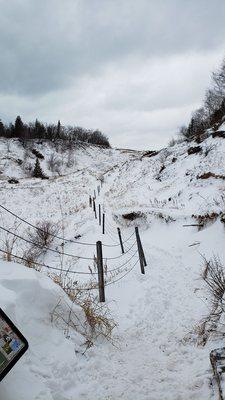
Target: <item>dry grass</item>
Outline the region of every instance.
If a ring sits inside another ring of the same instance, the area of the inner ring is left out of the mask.
[[[196,326],[194,331],[197,336],[197,341],[198,345],[204,346],[210,337],[215,338],[220,338],[225,336],[225,325],[221,322],[221,318],[225,311],[225,271],[223,265],[218,257],[214,256],[211,260],[204,259],[204,263],[203,267],[202,277],[206,285],[209,296],[208,295],[209,306],[211,310],[207,316],[203,318],[197,326]]]
[[[28,232],[29,240],[41,247],[47,247],[51,244],[54,239],[54,235],[57,235],[58,231],[58,227],[57,224],[55,224],[49,221],[41,221],[36,224],[37,228],[31,231],[29,230]]]
[[[15,234],[16,233],[20,225],[20,224],[15,221],[13,224],[13,226],[8,228],[8,230],[12,232],[12,233],[5,233],[4,238],[0,240],[2,243],[2,248],[5,253],[2,254],[4,254],[3,257],[6,261],[11,262],[13,259],[12,253],[18,239],[18,238],[13,235],[14,232]]]
[[[116,346],[116,341],[112,334],[113,330],[117,325],[110,313],[109,309],[105,303],[99,303],[97,298],[90,289],[91,288],[96,289],[97,285],[95,281],[91,281],[84,285],[78,285],[77,281],[68,280],[66,276],[51,275],[51,277],[57,285],[58,284],[65,291],[71,301],[71,310],[69,314],[69,318],[65,319],[65,315],[59,314],[57,305],[52,314],[52,319],[56,318],[64,322],[65,326],[65,330],[68,334],[70,328],[74,329],[82,335],[85,339],[84,346],[85,344],[85,351],[92,346],[99,339],[108,340],[112,345]],[[83,319],[74,311],[72,305],[79,306],[83,313]]]

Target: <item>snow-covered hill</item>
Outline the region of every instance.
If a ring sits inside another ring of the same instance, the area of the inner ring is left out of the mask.
[[[67,301],[64,292],[44,276],[52,271],[42,266],[40,273],[15,264],[2,262],[0,266],[0,293],[1,305],[18,324],[30,341],[29,351],[2,383],[0,389],[0,399],[15,400],[15,392],[19,400],[83,400],[106,400],[131,399],[150,400],[163,399],[170,400],[210,399],[213,393],[210,384],[212,375],[209,359],[210,350],[223,345],[220,338],[210,338],[204,346],[198,346],[199,338],[198,327],[202,318],[208,315],[210,308],[209,297],[201,275],[203,264],[203,256],[209,259],[214,255],[220,255],[221,262],[225,263],[224,236],[225,190],[225,139],[209,135],[201,144],[182,142],[156,153],[131,151],[93,147],[80,148],[73,152],[56,150],[46,143],[34,143],[28,151],[16,140],[8,141],[1,139],[0,168],[1,173],[0,204],[1,220],[0,227],[1,248],[4,252],[13,232],[19,236],[13,246],[12,253],[20,257],[29,252],[31,244],[20,238],[29,238],[34,229],[11,214],[7,210],[34,225],[41,221],[50,220],[58,225],[58,237],[65,237],[64,252],[78,257],[63,256],[63,269],[73,271],[88,272],[93,271],[93,257],[96,252],[95,243],[99,240],[103,240],[103,255],[107,260],[107,272],[116,268],[116,273],[106,272],[106,301],[114,319],[119,324],[113,334],[115,347],[107,341],[99,340],[82,355],[82,338],[76,331],[71,338],[65,337],[60,327],[51,323],[51,312],[61,295]],[[138,225],[147,261],[146,274],[141,275],[136,250],[134,228]],[[89,198],[96,191],[96,205],[101,204],[106,216],[106,232],[104,236],[89,202]],[[38,258],[38,262],[58,269],[62,264],[59,254],[45,250]],[[41,167],[49,179],[44,180],[30,177],[36,156],[31,152],[34,148],[42,154]],[[75,286],[88,285],[96,281],[95,275],[71,275]],[[117,227],[121,228],[126,254],[122,256],[118,244]],[[53,151],[61,162],[57,170],[51,170],[49,160]],[[50,247],[57,252],[62,250],[62,241],[55,238]],[[99,196],[96,190],[102,180],[103,184]],[[17,178],[18,183],[8,183],[11,177]],[[75,242],[81,241],[92,245],[85,246]]]

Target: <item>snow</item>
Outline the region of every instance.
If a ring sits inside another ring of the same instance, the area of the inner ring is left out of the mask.
[[[14,161],[3,162],[7,148],[3,140],[0,146],[2,150],[1,161],[3,176],[0,192],[0,204],[34,224],[38,221],[48,219],[64,226],[66,238],[72,239],[79,234],[82,241],[94,243],[99,239],[108,244],[118,244],[116,227],[120,226],[123,238],[128,238],[134,231],[134,226],[138,224],[147,261],[146,274],[141,275],[135,245],[125,257],[112,260],[108,259],[120,256],[120,247],[103,247],[103,255],[108,258],[107,266],[109,270],[121,265],[133,255],[132,260],[115,275],[116,283],[106,286],[106,302],[118,325],[113,334],[113,344],[99,339],[84,355],[84,338],[74,330],[66,335],[64,325],[51,320],[52,312],[60,300],[61,312],[67,315],[71,303],[62,290],[46,275],[49,271],[44,268],[38,272],[18,264],[0,261],[0,304],[28,339],[31,348],[2,383],[0,389],[0,399],[9,400],[17,398],[23,400],[110,400],[125,399],[154,400],[163,399],[170,400],[211,399],[213,395],[210,384],[212,377],[209,354],[212,349],[223,346],[221,340],[209,340],[204,347],[197,346],[195,328],[209,312],[208,294],[201,277],[204,256],[209,258],[216,254],[225,262],[224,241],[224,226],[219,219],[200,230],[193,226],[187,227],[182,226],[195,223],[191,214],[200,215],[215,212],[224,213],[224,181],[220,179],[197,179],[200,174],[211,171],[216,174],[225,175],[224,155],[225,139],[208,137],[201,145],[203,149],[202,153],[189,156],[186,149],[196,144],[179,143],[151,158],[141,157],[143,153],[94,148],[80,149],[75,152],[76,164],[69,169],[62,165],[62,176],[52,175],[44,160],[43,169],[52,178],[47,181],[28,178],[21,167],[14,169]],[[103,205],[106,216],[106,234],[102,236],[101,231],[87,200],[99,183],[98,179],[104,175],[104,183],[97,202]],[[66,241],[65,252],[91,258],[95,252],[95,246],[83,246]],[[78,259],[72,260],[67,257],[63,263],[72,270],[88,271],[88,267],[93,268],[92,261]],[[59,266],[59,258],[49,251],[41,256],[40,261],[52,266]],[[15,218],[1,210],[1,226],[14,228]],[[18,239],[14,247],[14,253],[21,256],[30,247]],[[132,222],[123,220],[122,214],[140,211],[144,216]],[[22,148],[13,140],[10,157],[22,158]],[[15,229],[23,236],[27,236],[27,226],[23,222]],[[8,176],[18,176],[19,185],[11,185],[6,181]],[[88,275],[75,276],[78,286],[88,281]],[[37,146],[47,159],[51,149]],[[60,241],[55,239],[50,247],[60,250]],[[133,235],[125,244],[126,250],[134,243]],[[81,309],[76,307],[74,311],[83,317]],[[109,284],[112,280],[108,272],[106,280]],[[3,243],[7,234],[0,232]],[[166,169],[158,173],[163,163]],[[204,154],[210,148],[209,154]]]
[[[1,287],[0,296],[0,301],[1,307],[18,327],[28,340],[30,347],[28,351],[1,383],[0,394],[1,399],[48,399],[52,399],[51,390],[46,385],[46,379],[50,382],[54,371],[64,358],[69,361],[72,356],[76,360],[75,350],[79,348],[84,338],[74,331],[71,340],[66,340],[62,328],[51,323],[50,316],[59,301],[64,314],[68,314],[68,299],[62,289],[55,284],[51,279],[31,269],[29,269],[19,264],[1,261],[0,266]],[[81,310],[77,308],[76,312],[81,314]]]

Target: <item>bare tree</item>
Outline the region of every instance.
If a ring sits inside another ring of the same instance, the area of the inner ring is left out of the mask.
[[[51,154],[47,162],[48,166],[52,173],[58,173],[59,176],[60,174],[61,160],[59,159],[55,153],[51,153]]]

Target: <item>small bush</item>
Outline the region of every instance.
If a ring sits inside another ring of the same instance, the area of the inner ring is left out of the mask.
[[[58,231],[58,226],[49,221],[42,221],[37,223],[37,229],[34,229],[34,231],[28,231],[29,240],[38,245],[39,248],[46,247],[47,247],[51,244],[54,239],[54,236],[57,235]]]
[[[146,217],[144,216],[146,215],[141,212],[130,212],[132,213],[123,214],[122,217],[126,220],[132,221],[136,219]]]
[[[202,277],[206,284],[209,291],[210,296],[209,300],[210,302],[211,310],[207,316],[203,318],[199,325],[195,327],[195,332],[197,335],[197,343],[203,347],[207,342],[210,337],[220,337],[224,338],[225,334],[223,324],[220,323],[221,316],[224,314],[225,306],[225,301],[224,297],[225,293],[225,272],[222,263],[218,257],[214,257],[210,260],[204,259],[204,269],[202,275]]]
[[[196,219],[199,225],[198,226],[198,230],[200,230],[206,227],[206,226],[215,222],[219,216],[219,214],[214,212],[210,213],[209,213],[202,215],[192,215],[192,218]]]
[[[54,280],[68,295],[72,303],[80,307],[83,312],[83,318],[75,311],[73,311],[73,307],[71,306],[68,318],[65,318],[65,312],[61,312],[60,307],[60,301],[56,306],[52,313],[52,321],[62,321],[64,325],[64,330],[68,337],[69,335],[69,329],[73,329],[80,333],[85,339],[84,345],[86,348],[84,352],[85,353],[87,349],[93,346],[95,341],[100,338],[108,341],[115,346],[115,339],[112,335],[112,331],[117,325],[111,316],[110,311],[106,304],[99,303],[95,296],[90,293],[90,291],[84,291],[81,293],[78,289],[74,289],[74,285],[71,281],[71,291],[67,284],[67,286],[64,285],[65,277],[61,277],[57,276]]]
[[[51,153],[51,154],[47,162],[49,168],[52,173],[58,173],[56,174],[60,175],[60,168],[62,164],[61,160],[59,159],[55,153]]]
[[[202,151],[202,150],[201,146],[197,146],[193,147],[190,147],[188,150],[188,155],[196,154]]]
[[[217,303],[223,301],[223,297],[225,293],[225,274],[224,269],[221,262],[219,258],[215,257],[214,258],[208,261],[205,258],[205,267],[207,271],[207,273],[205,273],[204,281],[205,281],[210,291],[212,298],[213,303]]]
[[[19,182],[17,179],[13,178],[12,178],[8,180],[8,183],[13,184],[18,184]]]
[[[147,158],[155,156],[159,154],[159,151],[155,151],[154,150],[145,152],[144,153],[141,158],[141,159],[145,157],[149,157]]]
[[[2,241],[2,246],[4,253],[4,259],[9,262],[12,261],[13,257],[12,253],[13,253],[15,245],[18,239],[16,236],[7,232],[4,237],[5,238],[0,239],[1,243]],[[9,227],[8,229],[14,233],[16,233],[18,230],[20,224],[18,224],[17,225],[16,220],[11,228]]]
[[[213,138],[219,137],[220,138],[225,138],[225,131],[215,131],[217,132],[213,132],[212,135]]]
[[[33,172],[32,176],[36,178],[42,178],[42,180],[45,176],[41,168],[40,163],[38,158],[36,158],[35,166]]]
[[[221,179],[225,180],[225,175],[221,175],[210,172],[208,172],[197,176],[197,179],[208,179],[210,178]]]
[[[34,154],[38,159],[42,159],[43,161],[44,157],[43,154],[38,151],[39,150],[33,149],[32,150],[32,154]]]

